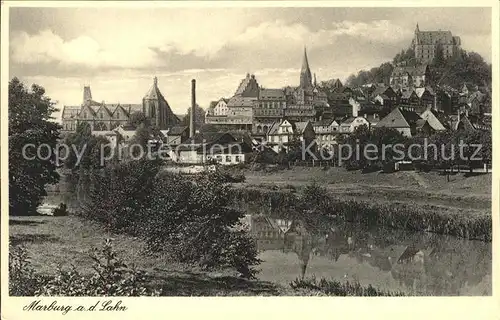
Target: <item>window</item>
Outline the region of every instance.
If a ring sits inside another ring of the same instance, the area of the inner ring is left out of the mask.
[[[235,162],[239,163],[240,162],[241,162],[240,156],[235,156]]]
[[[83,116],[85,118],[87,118],[87,113],[88,112],[84,111]]]
[[[229,162],[230,164],[231,160],[231,156],[227,155],[229,156],[226,156],[226,162]]]
[[[100,119],[103,119],[103,114],[101,111],[99,115]]]

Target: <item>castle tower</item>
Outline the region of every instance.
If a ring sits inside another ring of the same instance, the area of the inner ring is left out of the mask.
[[[83,99],[83,105],[85,105],[92,101],[92,96],[90,86],[84,86]]]
[[[304,54],[303,61],[301,69],[300,78],[300,87],[303,88],[311,88],[312,86],[312,77],[311,72],[309,66],[306,49],[304,46]]]

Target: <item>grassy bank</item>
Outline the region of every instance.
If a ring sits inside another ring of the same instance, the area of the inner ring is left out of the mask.
[[[362,173],[358,171],[349,171],[337,167],[325,169],[317,167],[293,167],[289,170],[259,171],[247,169],[242,171],[246,177],[246,181],[242,186],[263,185],[292,186],[300,188],[314,182],[340,195],[354,199],[381,203],[394,201],[405,202],[412,204],[430,204],[450,207],[476,209],[486,211],[491,211],[491,174],[471,176],[465,173],[458,173],[451,176],[449,181],[443,176],[436,172],[422,172],[404,171],[386,174],[376,172],[368,173]]]
[[[94,270],[95,262],[89,255],[91,248],[101,247],[105,239],[110,238],[118,256],[123,257],[127,265],[144,271],[144,281],[148,287],[153,288],[163,296],[258,296],[351,295],[360,295],[364,292],[374,292],[372,288],[362,287],[357,284],[338,284],[335,291],[323,290],[321,286],[315,287],[309,282],[298,280],[289,286],[279,285],[268,281],[248,280],[237,277],[229,270],[219,270],[208,272],[190,266],[177,263],[165,256],[145,254],[145,245],[142,240],[123,234],[114,234],[109,232],[99,224],[73,216],[58,217],[42,216],[31,217],[11,217],[9,223],[9,237],[11,246],[24,246],[30,261],[28,266],[36,272],[29,279],[36,279],[44,287],[47,282],[54,287],[54,277],[59,274],[58,268],[65,270],[64,276],[69,279],[77,274],[70,270],[73,265],[80,278],[90,278]],[[67,295],[80,295],[89,288],[79,288],[82,290],[64,291]],[[376,291],[380,295],[386,295],[385,291]],[[22,278],[18,283],[27,283]]]
[[[322,197],[320,210],[322,215],[344,221],[352,222],[370,226],[381,225],[414,231],[424,231],[486,241],[492,241],[492,223],[490,214],[478,212],[471,210],[449,210],[445,208],[431,205],[423,206],[404,203],[381,203],[346,199],[333,192],[329,191]],[[302,196],[293,185],[286,188],[266,188],[260,187],[232,188],[232,197],[235,206],[247,208],[250,212],[255,212],[282,217],[290,217],[294,218],[306,216],[311,213],[304,212],[304,208],[314,209],[319,207],[317,201],[314,197],[309,204]]]

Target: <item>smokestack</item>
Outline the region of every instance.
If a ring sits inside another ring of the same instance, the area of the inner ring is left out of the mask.
[[[196,80],[192,78],[191,84],[192,82],[191,91],[191,103],[190,122],[190,127],[189,125],[190,133],[190,138],[192,138],[195,134],[195,118],[196,98]]]

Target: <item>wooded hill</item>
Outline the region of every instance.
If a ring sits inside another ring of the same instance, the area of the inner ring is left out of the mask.
[[[460,89],[464,83],[472,84],[484,88],[491,93],[492,71],[492,66],[483,59],[481,55],[475,52],[468,52],[462,49],[454,56],[447,59],[443,57],[442,51],[438,48],[438,51],[434,60],[430,65],[431,75],[434,83],[439,82],[440,85],[452,87],[456,89]],[[410,48],[402,51],[395,56],[391,62],[385,62],[380,65],[369,70],[362,70],[355,74],[350,75],[345,82],[347,86],[355,87],[370,83],[383,83],[388,85],[393,68],[397,65],[413,65],[417,63],[415,59],[414,51]]]

